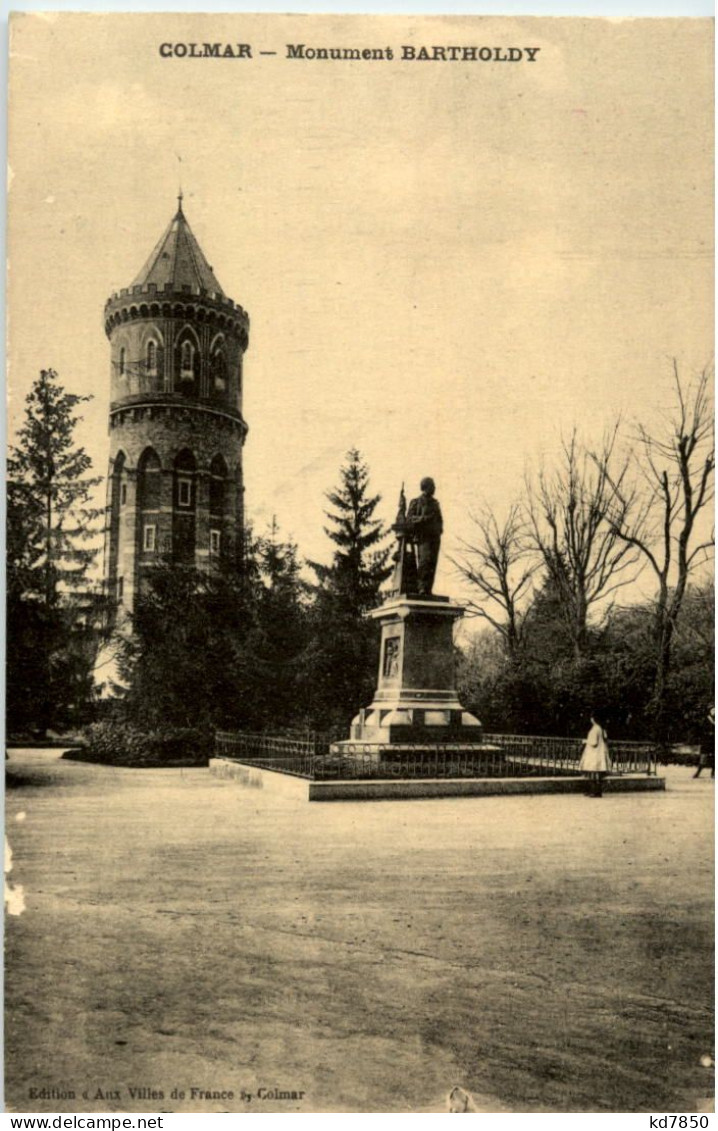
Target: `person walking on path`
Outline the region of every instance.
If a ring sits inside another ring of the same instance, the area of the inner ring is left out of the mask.
[[[697,779],[704,768],[710,768],[710,775],[713,779],[715,775],[715,708],[711,707],[707,717],[707,723],[701,741],[701,746],[698,766],[693,776]]]
[[[585,743],[583,752],[579,765],[579,770],[587,775],[590,784],[589,797],[601,797],[603,792],[603,783],[607,773],[611,771],[611,762],[607,740],[607,735],[600,722],[593,714],[591,720],[591,727]]]

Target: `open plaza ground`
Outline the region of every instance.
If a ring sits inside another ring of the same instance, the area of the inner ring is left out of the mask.
[[[667,792],[584,796],[559,795],[311,804],[266,774],[262,789],[214,777],[206,770],[126,770],[61,760],[58,751],[14,750],[9,757],[6,829],[12,852],[13,911],[6,919],[6,1106],[13,1111],[203,1111],[426,1112],[446,1110],[446,1095],[456,1084],[472,1092],[478,1109],[489,1112],[692,1112],[713,1110],[713,781],[685,767],[667,767]]]

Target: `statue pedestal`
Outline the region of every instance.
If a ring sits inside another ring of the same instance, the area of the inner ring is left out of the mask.
[[[363,754],[390,744],[405,747],[444,744],[459,746],[482,743],[482,731],[480,722],[462,707],[456,691],[453,634],[453,624],[464,615],[464,607],[445,597],[399,597],[392,597],[368,615],[381,623],[381,634],[378,684],[372,703],[360,711],[351,724],[350,737],[346,743],[335,743],[332,748],[336,753],[345,753],[361,744]]]

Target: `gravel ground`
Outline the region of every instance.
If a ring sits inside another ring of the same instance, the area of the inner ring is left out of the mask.
[[[446,1110],[446,1094],[455,1084],[470,1090],[480,1111],[495,1112],[690,1112],[712,1110],[713,996],[713,783],[683,767],[667,768],[667,792],[589,798],[566,796],[311,804],[280,791],[249,789],[198,770],[121,770],[59,760],[57,751],[10,751],[6,829],[12,848],[13,911],[6,919],[6,1106],[14,1111],[203,1111],[426,1112]]]

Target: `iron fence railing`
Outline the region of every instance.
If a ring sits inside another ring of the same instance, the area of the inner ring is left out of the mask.
[[[343,779],[360,779],[473,778],[498,778],[535,776],[539,771],[532,765],[506,756],[505,751],[485,745],[414,745],[405,747],[388,745],[374,747],[370,753],[360,745],[344,744],[341,753],[331,752],[315,760],[315,777],[320,780]]]
[[[546,736],[486,734],[483,744],[414,745],[410,746],[374,745],[369,749],[361,744],[342,743],[340,750],[331,750],[336,736],[317,733],[281,735],[218,732],[215,741],[215,755],[258,767],[318,780],[409,778],[513,778],[539,776],[570,776],[578,774],[584,740]],[[656,748],[648,743],[617,741],[610,744],[613,773],[656,773]]]
[[[499,746],[511,760],[544,768],[548,771],[555,772],[577,773],[584,746],[584,739],[547,736],[484,734],[484,740],[487,744]],[[609,739],[609,748],[613,773],[636,773],[655,774],[657,747],[651,743]]]
[[[609,747],[614,771],[621,773],[643,773],[651,775],[657,774],[657,762],[658,750],[654,744],[629,741],[621,741],[613,742],[609,741]]]
[[[215,736],[215,754],[219,757],[225,757],[263,768],[306,777],[314,777],[314,766],[317,756],[329,750],[330,738],[313,733],[291,736],[241,732],[235,733],[217,732]]]

